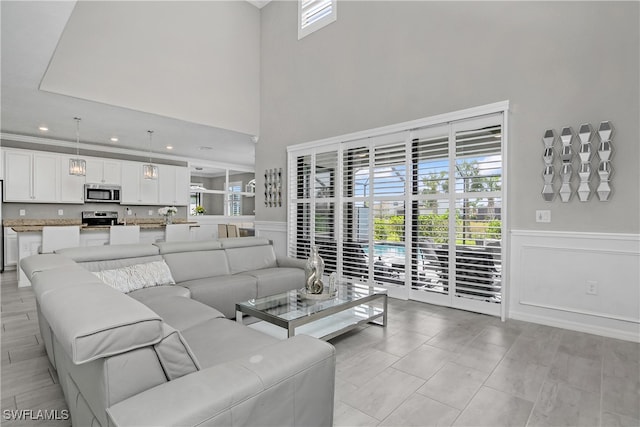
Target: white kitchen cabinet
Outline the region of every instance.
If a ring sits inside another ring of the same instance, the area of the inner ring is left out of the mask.
[[[17,233],[9,227],[4,227],[4,267],[16,267],[19,255],[18,252]]]
[[[122,162],[118,160],[105,160],[97,158],[86,158],[86,183],[94,183],[116,185],[121,185],[121,168]]]
[[[17,269],[18,273],[18,287],[32,286],[29,280],[24,272],[19,266],[19,262],[26,257],[33,255],[38,254],[38,251],[42,244],[42,231],[36,232],[23,232],[17,233],[18,259],[18,265]]]
[[[158,179],[159,193],[159,204],[164,205],[185,206],[189,204],[189,198],[190,194],[189,187],[189,173],[188,168],[168,165],[159,165],[159,175]]]
[[[21,202],[52,203],[59,202],[59,180],[60,176],[59,160],[60,156],[55,154],[25,150],[6,150],[5,155],[5,202]]]
[[[122,181],[121,184],[122,188],[121,197],[121,204],[140,205],[158,205],[158,180],[149,180],[143,178],[143,164],[136,162],[123,162],[121,172]]]
[[[60,156],[60,203],[84,203],[84,192],[85,176],[70,175],[68,172],[70,159],[76,157],[66,156]]]

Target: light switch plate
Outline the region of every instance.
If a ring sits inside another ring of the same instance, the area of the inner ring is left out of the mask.
[[[64,215],[64,213],[63,209],[58,209],[58,216],[60,216]]]
[[[19,215],[21,216],[25,216],[26,214],[26,210],[24,209],[20,209],[19,211]]]
[[[549,210],[537,210],[536,213],[536,222],[543,223],[550,223],[551,221],[551,211]]]
[[[149,216],[152,216],[153,214],[153,210],[149,210],[148,213]]]

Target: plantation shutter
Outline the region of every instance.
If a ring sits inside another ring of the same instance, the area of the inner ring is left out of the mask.
[[[370,157],[370,150],[367,144],[361,144],[356,143],[345,149],[343,153],[342,172],[342,191],[343,195],[342,212],[342,239],[341,246],[342,260],[342,276],[356,280],[367,281],[369,277],[369,266],[366,254],[371,230],[369,215],[369,194],[371,190]]]
[[[336,203],[337,160],[338,156],[337,151],[316,153],[313,179],[315,208],[314,217],[314,240],[320,255],[325,260],[325,273],[329,274],[337,270],[337,252]]]
[[[411,236],[412,278],[411,285],[413,290],[418,290],[445,295],[449,293],[449,181],[449,142],[448,127],[413,132],[411,144],[412,186]]]
[[[295,156],[289,166],[290,198],[289,211],[289,216],[294,221],[290,221],[289,240],[289,252],[291,256],[302,259],[309,257],[312,238],[311,231],[311,164],[312,156],[309,154]]]
[[[501,287],[500,273],[501,269],[501,253],[502,165],[502,129],[500,124],[476,129],[455,132],[455,187],[456,209],[460,217],[456,224],[456,296],[500,303]]]

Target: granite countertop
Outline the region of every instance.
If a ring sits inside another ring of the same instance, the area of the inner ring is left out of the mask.
[[[41,232],[44,226],[71,226],[76,225],[81,226],[81,232],[98,231],[104,231],[109,229],[111,225],[93,226],[84,224],[78,219],[6,219],[2,222],[4,227],[11,227],[14,232]],[[155,229],[159,230],[165,228],[164,220],[159,218],[139,218],[134,221],[128,221],[127,225],[139,225],[141,230]],[[173,221],[174,224],[189,224],[193,226],[198,226],[198,223],[181,218],[175,218]],[[122,222],[117,226],[125,226]]]

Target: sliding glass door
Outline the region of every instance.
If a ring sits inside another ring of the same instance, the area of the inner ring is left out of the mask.
[[[289,151],[289,254],[301,258],[307,258],[311,244],[317,246],[327,265],[327,272],[336,271],[342,278],[387,287],[390,295],[497,315],[502,301],[502,221],[503,123],[502,113],[350,141],[332,145]]]
[[[412,161],[411,222],[412,237],[411,257],[412,279],[409,297],[413,299],[498,315],[502,298],[502,173],[503,169],[501,117],[489,117],[461,122],[412,132]]]

